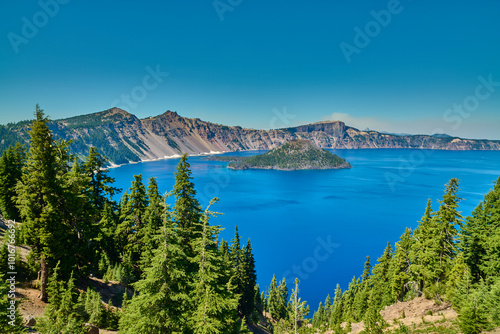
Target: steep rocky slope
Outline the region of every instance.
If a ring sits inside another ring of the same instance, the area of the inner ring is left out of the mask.
[[[351,149],[368,148],[416,148],[450,150],[500,150],[500,141],[476,140],[463,139],[454,137],[418,135],[412,136],[401,136],[381,133],[374,131],[363,131],[350,127],[339,121],[322,122],[290,128],[271,130],[263,130],[247,129],[237,126],[232,127],[179,116],[176,112],[168,111],[158,116],[141,119],[121,109],[113,108],[101,112],[53,121],[50,126],[57,138],[72,139],[71,149],[78,154],[85,155],[88,151],[89,146],[96,146],[115,164],[170,157],[184,153],[195,154],[258,149],[268,150],[275,148],[288,141],[295,139],[308,139],[321,148],[347,148]],[[17,141],[27,142],[29,123],[25,121],[0,127],[0,152]]]

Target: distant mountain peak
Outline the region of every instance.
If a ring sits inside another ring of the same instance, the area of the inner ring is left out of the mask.
[[[410,148],[450,150],[500,150],[500,141],[460,139],[443,134],[427,135],[404,135],[386,134],[375,131],[362,131],[347,125],[342,121],[325,120],[316,123],[271,130],[258,130],[213,123],[194,118],[180,116],[177,112],[169,110],[160,115],[141,119],[121,108],[115,107],[99,112],[51,121],[51,129],[58,139],[72,139],[71,150],[81,156],[85,156],[90,146],[98,147],[101,153],[107,156],[112,164],[119,164],[177,156],[183,153],[193,154],[249,150],[272,150],[288,142],[307,152],[311,144],[321,148],[355,149],[366,148],[381,148],[406,149]],[[4,126],[6,132],[0,144],[0,152],[19,141],[28,142],[29,136],[27,132],[29,127],[20,123]],[[300,141],[304,139],[309,140],[312,144]]]
[[[105,113],[107,115],[112,115],[119,114],[129,116],[127,115],[132,115],[132,114],[120,108],[116,107],[113,107],[109,109],[102,112],[103,113]]]

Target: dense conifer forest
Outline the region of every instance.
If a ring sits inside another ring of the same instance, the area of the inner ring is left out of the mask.
[[[222,227],[215,224],[217,197],[204,209],[198,202],[187,155],[182,156],[177,167],[174,189],[162,195],[155,177],[144,181],[141,175],[135,175],[131,185],[117,203],[112,196],[119,192],[106,168],[106,159],[93,147],[83,161],[70,153],[70,142],[54,139],[44,112],[37,106],[31,127],[29,149],[19,144],[9,147],[0,158],[0,210],[4,218],[22,223],[16,225],[15,244],[27,246],[31,250],[24,261],[17,253],[15,260],[19,280],[26,282],[38,281],[39,298],[48,303],[43,317],[37,319],[35,329],[41,333],[87,333],[90,325],[125,333],[247,333],[256,329],[273,333],[348,333],[352,323],[364,321],[366,333],[381,333],[388,326],[379,312],[388,305],[422,296],[440,303],[450,303],[459,314],[457,326],[464,333],[478,333],[500,325],[500,179],[468,218],[460,215],[459,180],[450,180],[435,212],[430,200],[416,230],[406,229],[395,245],[388,244],[375,264],[367,257],[362,274],[359,278],[354,277],[345,292],[337,284],[333,299],[329,295],[311,316],[309,305],[300,298],[300,281],[289,282],[273,276],[268,288],[261,290],[258,284],[251,241],[243,242],[236,227],[233,240],[227,241],[219,238]],[[4,239],[0,252],[0,333],[23,333],[22,317],[17,309],[12,323],[7,316],[10,303],[7,262],[9,250]],[[88,282],[95,279],[122,287],[123,293],[119,298],[106,298]],[[412,333],[410,328],[401,324],[396,333]]]

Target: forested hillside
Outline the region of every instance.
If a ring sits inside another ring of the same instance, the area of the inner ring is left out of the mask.
[[[256,281],[255,265],[250,241],[241,246],[237,229],[234,240],[217,242],[221,227],[210,223],[210,219],[217,214],[198,204],[186,155],[179,162],[174,190],[162,196],[154,178],[149,179],[147,188],[140,175],[136,175],[131,186],[118,203],[111,199],[116,190],[104,166],[106,160],[93,148],[82,163],[70,155],[67,142],[55,141],[43,111],[37,107],[36,120],[31,124],[29,151],[19,145],[6,151],[0,160],[1,194],[0,209],[4,217],[23,222],[17,229],[16,238],[18,245],[25,244],[31,248],[27,263],[17,260],[21,281],[31,281],[40,272],[40,299],[49,303],[43,318],[38,320],[35,328],[42,333],[86,333],[89,324],[101,327],[118,329],[123,333],[161,333],[246,332],[245,319],[250,319],[260,306],[260,294]],[[113,300],[106,300],[102,303],[99,291],[83,290],[82,285],[90,276],[125,285],[134,291],[133,296],[126,293],[115,301],[121,308],[117,309],[112,306]],[[20,324],[14,329],[3,316],[0,323],[2,333],[21,332]],[[176,203],[171,206],[166,204],[170,195]],[[2,276],[6,273],[7,263],[2,263]],[[10,303],[6,294],[2,294],[2,302]],[[7,243],[3,242],[2,252],[7,253]],[[13,183],[14,194],[8,191]],[[18,313],[16,320],[22,321]]]
[[[328,121],[288,128],[265,130],[246,129],[239,126],[227,126],[204,121],[196,118],[183,117],[174,112],[169,111],[157,116],[140,119],[124,110],[117,108],[112,108],[100,112],[47,122],[55,138],[69,141],[70,151],[81,159],[88,155],[91,147],[95,147],[98,153],[108,158],[110,164],[121,164],[168,157],[177,157],[185,153],[192,155],[247,150],[271,150],[291,140],[309,140],[320,148],[410,148],[452,150],[500,150],[500,141],[466,139],[440,135],[436,136],[422,135],[393,135],[370,130],[363,131],[350,127],[339,121]],[[17,143],[29,144],[30,121],[0,125],[0,153]]]
[[[407,228],[397,243],[393,246],[388,243],[382,255],[375,264],[367,257],[362,274],[358,279],[354,277],[345,292],[337,284],[333,301],[329,296],[319,306],[313,317],[312,326],[320,333],[331,329],[335,333],[342,333],[353,324],[363,320],[367,333],[382,333],[383,329],[389,325],[381,316],[380,311],[387,306],[399,302],[411,300],[416,297],[423,296],[443,304],[449,303],[458,313],[458,326],[463,333],[478,333],[500,326],[500,177],[492,189],[469,217],[463,218],[459,210],[459,182],[456,178],[449,181],[437,211],[433,211],[430,199],[418,227],[413,231]],[[410,329],[401,323],[396,333],[411,333]],[[404,318],[404,313],[397,316]]]

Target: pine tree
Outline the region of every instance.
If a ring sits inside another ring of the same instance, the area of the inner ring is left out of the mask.
[[[354,276],[353,278],[350,283],[349,282],[348,288],[343,294],[343,303],[344,307],[343,314],[343,321],[351,322],[355,320],[354,318],[353,309],[354,305],[354,301],[357,289],[356,279]]]
[[[122,236],[120,237],[123,243],[123,260],[127,259],[128,265],[132,266],[134,269],[138,269],[140,259],[144,246],[142,238],[144,231],[146,210],[149,204],[149,200],[147,196],[146,189],[142,181],[142,174],[134,175],[134,180],[125,199],[126,201],[122,202],[124,206],[121,210],[120,222],[115,233]]]
[[[459,320],[459,326],[464,334],[477,334],[481,333],[484,329],[489,329],[489,323],[487,317],[487,312],[481,299],[477,292],[470,295],[465,304],[460,310],[458,318]]]
[[[465,261],[470,268],[476,283],[482,278],[499,276],[500,268],[500,230],[500,177],[496,182],[493,190],[486,194],[483,200],[475,209],[471,217],[468,217],[460,227],[459,247],[463,252]]]
[[[328,294],[325,300],[324,305],[325,312],[324,313],[324,318],[321,320],[325,323],[327,323],[331,316],[332,308],[332,303],[330,295]]]
[[[500,303],[498,302],[500,299],[500,280],[497,280],[491,287],[490,293],[488,295],[486,299],[486,307],[489,311],[492,322],[495,326],[500,326]]]
[[[457,226],[461,224],[462,217],[458,209],[458,204],[461,199],[457,195],[459,184],[458,180],[453,178],[446,187],[445,193],[443,196],[443,200],[440,200],[440,207],[434,218],[437,223],[437,230],[439,233],[439,257],[440,265],[443,266],[447,264],[454,256],[456,251],[455,239],[457,235]]]
[[[116,193],[122,190],[112,186],[115,181],[116,180],[108,175],[109,171],[105,167],[108,160],[99,153],[96,147],[92,146],[89,150],[89,153],[84,162],[83,168],[84,172],[89,179],[87,187],[89,194],[89,200],[93,209],[97,212],[103,212],[105,205],[112,203],[110,198]]]
[[[313,318],[312,323],[313,328],[320,329],[324,324],[324,309],[322,301],[321,303],[320,301],[317,311],[313,314]]]
[[[333,329],[335,333],[340,332],[344,306],[343,307],[342,295],[342,291],[339,284],[337,284],[335,292],[334,300],[333,302],[331,315],[329,319],[329,323],[330,325],[329,327]]]
[[[269,295],[268,299],[269,309],[270,316],[275,320],[278,321],[286,318],[287,312],[287,307],[288,291],[285,280],[284,278],[278,287],[275,275],[274,274],[269,289]]]
[[[91,308],[89,314],[89,318],[88,322],[100,328],[106,327],[106,310],[101,300],[99,292],[95,291],[91,291],[91,293],[89,297],[90,299]]]
[[[242,289],[242,294],[239,302],[241,311],[243,315],[249,318],[256,307],[254,300],[255,289],[257,280],[254,257],[252,251],[251,242],[248,238],[247,244],[243,251],[243,258],[242,267],[244,274],[244,279]]]
[[[305,325],[304,322],[305,317],[309,314],[309,308],[307,305],[306,301],[302,301],[300,297],[298,297],[299,289],[299,281],[297,277],[295,280],[295,286],[290,297],[289,305],[288,310],[289,308],[289,323],[291,323],[291,329],[295,332],[293,333],[298,333],[299,324]]]
[[[245,250],[241,248],[239,232],[237,225],[235,228],[235,235],[229,248],[230,265],[232,269],[234,282],[236,286],[236,292],[240,297],[238,305],[238,313],[242,316],[249,316],[253,310],[252,300],[253,298],[253,285],[250,292],[250,286],[251,284],[255,285],[255,279],[252,279],[249,275],[255,275],[255,269],[250,267],[253,264],[245,262],[247,255],[250,262],[254,259],[250,247],[248,255]]]
[[[388,242],[383,255],[377,260],[378,262],[373,269],[372,289],[374,297],[372,301],[377,305],[373,306],[380,309],[384,306],[390,305],[394,301],[392,297],[391,290],[391,283],[392,277],[390,277],[390,268],[393,254],[391,245]]]
[[[65,189],[65,195],[63,207],[67,208],[65,213],[66,221],[72,231],[76,231],[75,238],[71,245],[72,249],[67,249],[74,254],[74,260],[81,272],[87,272],[90,263],[90,267],[97,262],[95,255],[98,251],[94,242],[98,234],[98,226],[91,212],[93,212],[88,202],[88,198],[87,185],[89,181],[89,177],[85,175],[81,165],[75,157],[71,169],[63,176],[63,182]]]
[[[197,263],[199,269],[194,278],[190,302],[195,306],[190,325],[195,333],[220,333],[229,328],[235,326],[236,311],[238,304],[238,296],[234,294],[230,279],[230,272],[226,272],[219,252],[216,243],[215,238],[221,230],[220,226],[209,226],[209,218],[215,214],[209,210],[210,205],[204,212],[201,236],[194,239],[192,247],[195,252],[195,257],[191,260]],[[210,204],[215,203],[217,199],[213,199]],[[226,284],[220,284],[222,280]]]
[[[75,257],[65,256],[75,243],[75,231],[68,222],[68,217],[72,212],[65,201],[68,196],[64,182],[64,177],[69,169],[69,157],[67,151],[67,144],[61,141],[56,143],[53,138],[48,126],[48,120],[37,104],[35,114],[36,118],[33,122],[29,133],[31,138],[27,161],[22,170],[23,174],[16,187],[17,201],[21,216],[26,228],[26,238],[34,253],[40,262],[41,272],[40,280],[41,290],[40,297],[43,301],[47,301],[47,293],[46,291],[49,271],[60,259],[63,268],[67,271],[73,265]]]
[[[22,169],[26,159],[26,149],[18,142],[15,147],[10,146],[2,155],[0,158],[0,211],[4,218],[12,220],[19,221],[21,218],[19,210],[16,205],[16,197],[17,195],[15,190],[17,182],[21,179],[22,173]]]
[[[461,293],[458,290],[465,277],[466,280],[471,281],[470,269],[464,261],[463,254],[461,251],[453,261],[452,267],[448,274],[447,278],[446,287],[446,294],[448,300],[455,300],[456,296]],[[456,305],[458,306],[458,302]]]
[[[175,175],[175,185],[172,193],[175,196],[176,200],[174,207],[174,221],[181,235],[181,243],[185,246],[185,251],[188,257],[192,257],[192,251],[189,247],[189,243],[191,239],[195,238],[197,232],[199,232],[199,224],[197,224],[201,218],[201,206],[195,197],[196,193],[192,179],[190,165],[187,161],[187,154],[184,154],[179,161]]]
[[[140,239],[143,246],[141,257],[141,267],[148,267],[150,264],[153,252],[158,246],[157,241],[154,237],[161,228],[161,213],[162,207],[161,203],[167,199],[160,195],[158,188],[158,184],[155,178],[150,178],[147,190],[147,197],[149,200],[149,204],[146,209],[144,218],[145,222],[145,226],[141,231]]]
[[[426,297],[440,299],[440,295],[445,294],[446,277],[451,267],[452,263],[457,251],[457,228],[462,222],[462,217],[458,209],[458,205],[461,199],[457,195],[459,184],[458,180],[453,178],[447,185],[438,211],[432,213],[430,201],[429,200],[425,214],[414,234],[414,241],[411,254],[412,262],[411,271],[418,283],[414,288],[419,293],[425,293]]]
[[[371,272],[370,256],[366,256],[366,261],[364,265],[364,270],[361,279],[360,283],[357,284],[358,288],[354,298],[353,311],[353,316],[356,321],[361,321],[363,318],[367,310],[371,287],[371,277],[370,270]]]
[[[72,274],[67,283],[63,280],[59,279],[59,262],[54,269],[50,279],[48,288],[49,296],[49,304],[46,308],[43,317],[38,320],[36,328],[40,333],[45,334],[59,333],[64,334],[83,334],[88,331],[84,324],[84,319],[79,311],[81,308],[81,299],[76,296],[75,281]]]
[[[431,285],[434,279],[434,272],[430,266],[436,262],[433,250],[437,247],[435,241],[435,229],[433,221],[434,214],[432,210],[432,204],[429,198],[424,215],[421,219],[418,226],[414,232],[414,241],[411,246],[410,255],[411,262],[410,271],[410,275],[416,282],[413,286],[414,289],[420,296],[423,292],[426,284]]]
[[[395,245],[395,250],[393,258],[388,272],[390,285],[389,289],[391,293],[391,299],[383,301],[382,305],[388,305],[395,301],[403,301],[405,296],[408,291],[408,284],[411,278],[410,273],[412,241],[413,243],[412,232],[410,229],[406,228],[405,233],[401,236],[399,241]]]
[[[118,222],[118,218],[115,212],[112,207],[111,203],[106,202],[101,213],[100,214],[101,218],[98,224],[99,227],[97,236],[95,240],[99,246],[97,248],[101,250],[101,258],[106,257],[107,259],[106,268],[102,268],[105,272],[111,264],[117,262],[119,258],[119,250],[115,242],[115,232],[117,229]]]
[[[172,222],[171,213],[167,210],[167,206],[163,202],[162,228],[158,234],[159,248],[153,251],[154,256],[149,267],[145,268],[142,279],[134,284],[136,293],[132,299],[127,301],[119,322],[120,333],[146,334],[151,333],[169,333],[178,332],[189,333],[187,321],[190,316],[189,312],[188,278],[184,264],[188,261],[182,247],[181,240],[176,231]]]
[[[384,319],[380,314],[380,308],[377,306],[379,297],[378,294],[375,290],[371,290],[369,294],[368,306],[364,315],[365,330],[369,333],[378,334],[383,334]]]

